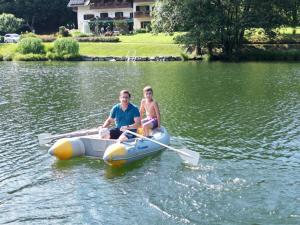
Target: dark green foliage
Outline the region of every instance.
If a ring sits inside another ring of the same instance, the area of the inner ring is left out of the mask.
[[[3,43],[4,41],[4,36],[1,36],[0,34],[0,43]]]
[[[44,54],[45,52],[45,48],[43,44],[41,39],[32,37],[28,37],[30,38],[24,38],[18,43],[17,52],[21,53],[22,54],[31,54],[29,53],[36,54]]]
[[[116,30],[117,30],[122,34],[127,34],[129,31],[129,27],[128,23],[124,20],[115,20],[114,22],[114,26]]]
[[[300,59],[300,50],[289,50],[281,51],[275,50],[269,49],[271,50],[267,50],[255,49],[257,50],[242,51],[240,55],[239,60],[245,60],[250,61],[248,60],[259,61],[299,61]]]
[[[65,26],[69,28],[68,26],[73,26],[76,22],[76,13],[72,12],[72,9],[67,7],[69,0],[53,0],[49,1],[43,0],[13,0],[15,1],[7,0],[0,0],[0,13],[2,12],[11,13],[20,18],[24,19],[26,27],[32,31],[35,31],[36,33],[45,32],[55,32],[59,26]]]
[[[100,35],[101,33],[101,27],[106,28],[106,31],[112,31],[113,29],[113,24],[114,26],[113,20],[106,20],[104,21],[99,19],[95,19],[95,20],[89,22],[89,25],[91,32],[97,35]]]
[[[134,30],[134,33],[147,33],[146,29],[144,28],[140,28],[142,29],[138,29]]]
[[[247,29],[254,28],[263,28],[269,39],[274,39],[276,35],[272,30],[282,25],[289,25],[288,15],[292,10],[294,14],[299,11],[293,9],[293,7],[287,8],[286,5],[296,0],[288,0],[284,1],[278,0],[238,0],[232,1],[208,0],[158,0],[155,4],[154,19],[152,26],[155,32],[163,31],[165,32],[186,31],[185,35],[177,40],[182,44],[189,45],[195,45],[195,49],[208,48],[210,53],[212,48],[222,47],[223,55],[229,59],[238,57],[242,45],[244,40],[244,33]],[[299,5],[296,5],[299,10]]]

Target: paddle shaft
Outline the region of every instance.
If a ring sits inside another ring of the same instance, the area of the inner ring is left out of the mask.
[[[142,135],[136,133],[129,130],[124,131],[132,134],[138,137],[142,138],[146,140],[148,140],[152,142],[162,146],[169,149],[181,154],[182,154],[189,157],[193,158],[194,157],[189,154],[180,150],[174,148],[159,142],[146,137]]]

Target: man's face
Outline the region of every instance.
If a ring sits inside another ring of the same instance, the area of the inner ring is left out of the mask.
[[[120,95],[120,102],[123,104],[128,104],[130,99],[129,95],[126,93],[122,93],[124,94]]]

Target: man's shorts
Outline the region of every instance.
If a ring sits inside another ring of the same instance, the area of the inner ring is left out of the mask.
[[[113,139],[118,139],[121,135],[124,132],[120,131],[120,128],[118,128],[114,127],[116,128],[111,128],[110,131],[110,138]],[[125,135],[128,139],[131,139],[137,137],[134,135],[126,132]],[[131,129],[129,130],[136,133],[138,131],[135,129]]]

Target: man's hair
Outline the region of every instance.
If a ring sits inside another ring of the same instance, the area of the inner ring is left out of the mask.
[[[151,91],[153,94],[153,90],[151,86],[146,86],[145,88],[144,86],[143,92]]]
[[[124,94],[128,94],[129,98],[131,98],[131,95],[129,91],[127,90],[124,90],[120,91],[120,96]]]

